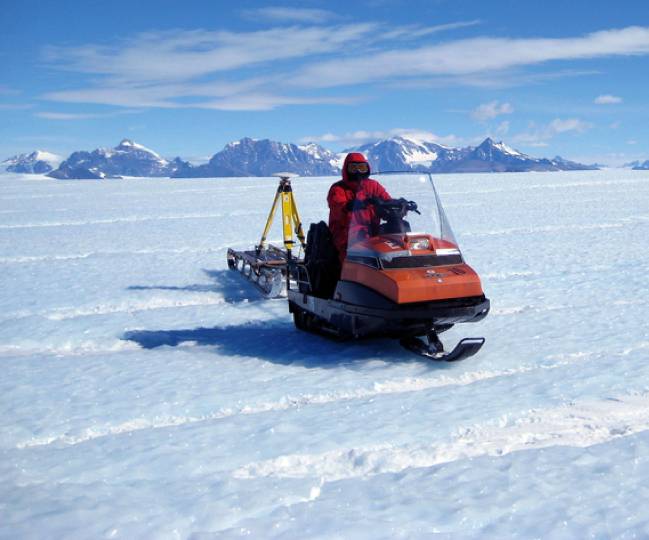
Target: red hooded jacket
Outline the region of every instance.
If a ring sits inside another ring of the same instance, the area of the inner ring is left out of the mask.
[[[348,240],[350,233],[355,238],[362,238],[370,235],[373,227],[378,226],[379,220],[372,205],[360,210],[350,211],[347,207],[349,202],[355,200],[361,201],[373,197],[385,200],[391,200],[390,196],[380,183],[370,178],[363,179],[359,181],[350,180],[347,168],[349,162],[364,162],[369,164],[362,153],[349,153],[346,157],[342,169],[342,179],[331,186],[327,199],[330,210],[329,221],[329,228],[332,234],[334,243],[339,252],[341,263],[346,255]]]

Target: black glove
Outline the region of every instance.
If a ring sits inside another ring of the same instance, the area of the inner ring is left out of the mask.
[[[368,206],[367,205],[366,201],[355,199],[354,199],[350,201],[345,205],[345,209],[350,212],[364,209]]]
[[[421,213],[418,209],[417,203],[413,201],[408,201],[407,204],[407,210],[421,215]]]
[[[395,200],[401,205],[402,213],[402,218],[409,212],[414,212],[420,214],[416,201],[410,201],[404,198],[399,198],[401,199]]]

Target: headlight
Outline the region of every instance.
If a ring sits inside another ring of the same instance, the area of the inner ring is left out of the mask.
[[[409,248],[412,250],[431,250],[430,241],[428,238],[417,238],[415,239],[411,239],[409,243]]]

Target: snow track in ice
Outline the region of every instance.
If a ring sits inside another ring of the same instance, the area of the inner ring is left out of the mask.
[[[94,225],[109,225],[127,223],[133,223],[153,221],[205,219],[215,219],[224,217],[223,213],[207,213],[205,214],[187,214],[164,216],[130,216],[119,218],[88,220],[77,220],[50,222],[35,222],[20,224],[0,224],[0,229],[48,228],[53,227],[72,227]],[[231,212],[228,216],[236,214]],[[244,215],[249,215],[249,212]]]
[[[74,445],[98,438],[149,429],[158,429],[217,420],[239,415],[249,415],[300,408],[312,405],[320,405],[360,399],[369,399],[384,395],[423,391],[430,389],[451,386],[462,386],[501,377],[509,377],[539,370],[555,369],[591,357],[594,353],[582,353],[574,355],[556,356],[555,363],[523,366],[506,370],[490,371],[474,371],[455,376],[441,375],[434,378],[410,378],[399,380],[390,380],[374,383],[372,387],[359,389],[317,394],[287,395],[276,401],[246,405],[236,408],[225,408],[210,414],[195,416],[166,416],[150,418],[137,418],[115,425],[95,426],[83,429],[76,435],[63,434],[33,439],[18,444],[17,448],[26,448],[59,443],[67,445]]]
[[[442,197],[449,195],[471,196],[475,194],[484,194],[505,193],[510,194],[514,192],[550,189],[564,190],[566,188],[586,188],[609,187],[617,187],[627,185],[639,185],[643,187],[647,185],[646,178],[642,177],[637,179],[598,181],[587,181],[575,182],[553,183],[529,184],[514,186],[510,185],[500,188],[475,189],[470,191],[462,191],[440,190]]]
[[[144,300],[127,300],[117,303],[108,303],[74,307],[63,307],[41,312],[34,312],[24,311],[7,313],[0,317],[0,322],[3,322],[34,317],[40,317],[53,321],[61,321],[79,318],[124,313],[136,313],[140,312],[176,308],[218,306],[229,302],[220,296],[207,297],[203,294],[192,298],[185,294],[182,299],[170,297],[157,297]],[[207,283],[206,288],[211,287]]]
[[[9,345],[0,345],[0,357],[53,356],[80,356],[94,354],[119,353],[120,352],[141,350],[140,346],[132,342],[121,340],[117,340],[106,343],[100,343],[90,340],[77,342],[70,341],[59,345],[44,346],[34,342],[33,345],[29,344]]]
[[[649,395],[641,394],[596,401],[571,404],[554,408],[532,410],[522,416],[511,418],[505,416],[498,420],[461,429],[451,441],[432,445],[411,445],[395,446],[387,444],[355,448],[343,448],[319,454],[299,454],[285,455],[269,460],[249,464],[234,471],[234,476],[238,478],[274,477],[291,478],[316,477],[328,482],[363,476],[399,472],[409,468],[424,468],[459,460],[487,455],[500,456],[516,451],[558,446],[587,447],[644,431],[649,430]]]
[[[639,222],[643,223],[647,221],[647,216],[631,216],[618,222],[562,225],[551,225],[539,227],[520,227],[475,231],[467,231],[462,233],[462,236],[471,237],[482,237],[508,235],[516,235],[546,233],[569,231],[580,231],[610,229],[616,229],[625,227],[636,224]]]
[[[536,277],[544,275],[540,272],[530,271],[510,271],[508,272],[501,272],[483,273],[481,277],[486,280],[497,281],[506,281],[510,279]]]
[[[57,194],[48,194],[26,195],[28,196],[20,195],[12,195],[4,196],[0,197],[0,201],[7,200],[26,200],[28,201],[40,199],[67,198],[65,199],[77,198],[71,193],[59,193]]]
[[[543,313],[556,311],[569,310],[589,309],[593,306],[589,304],[579,304],[546,305],[542,306],[530,304],[526,304],[528,305],[493,308],[489,311],[491,316],[504,316],[515,315],[523,313]],[[620,299],[622,300],[613,301],[612,305],[624,306],[645,305],[647,300],[634,299],[630,300]]]
[[[48,319],[57,321],[89,316],[113,314],[118,313],[130,313],[173,308],[177,308],[220,305],[227,302],[222,296],[215,296],[209,299],[204,295],[194,298],[188,298],[186,294],[183,299],[178,299],[166,297],[159,297],[138,301],[126,300],[122,302],[113,304],[102,304],[86,307],[82,306],[78,307],[59,308],[43,315],[42,316]]]
[[[86,259],[96,257],[138,256],[159,255],[192,254],[200,254],[219,253],[224,251],[229,247],[246,247],[248,243],[238,242],[231,242],[226,245],[213,247],[197,248],[157,248],[133,250],[111,250],[91,251],[83,253],[58,254],[46,255],[26,255],[20,256],[0,257],[0,264],[19,264],[41,262],[51,262]]]

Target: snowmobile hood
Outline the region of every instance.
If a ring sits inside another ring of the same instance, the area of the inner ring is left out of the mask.
[[[363,163],[367,163],[368,167],[368,176],[371,172],[371,167],[368,161],[365,156],[361,153],[357,152],[352,152],[347,154],[344,161],[342,168],[342,178],[346,185],[351,189],[356,190],[361,182],[356,182],[350,181],[348,172],[347,167],[348,163],[352,162]]]

